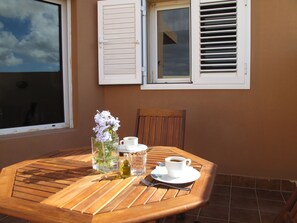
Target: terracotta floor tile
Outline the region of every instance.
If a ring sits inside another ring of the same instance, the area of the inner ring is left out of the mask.
[[[258,208],[257,204],[257,200],[255,199],[251,199],[244,197],[237,197],[239,196],[233,197],[232,195],[231,200],[231,207],[236,208],[246,209],[257,210]]]
[[[200,210],[200,208],[197,208],[190,210],[185,213],[187,215],[198,215],[198,214]]]
[[[217,205],[213,205],[211,204],[206,207],[201,209],[201,211],[199,217],[209,217],[221,220],[228,220],[229,207]]]
[[[230,213],[230,221],[245,223],[261,223],[260,218],[258,210],[251,210],[245,209],[231,208]]]
[[[228,223],[228,221],[226,220],[219,220],[211,218],[204,217],[200,217],[199,216],[198,221],[192,223]]]
[[[286,203],[281,201],[265,200],[260,200],[258,201],[259,205],[259,207],[261,214],[262,212],[271,213],[279,213],[285,204]]]
[[[259,189],[276,190],[280,190],[280,186],[281,182],[280,180],[268,179],[256,179],[256,188]]]
[[[291,192],[295,190],[297,186],[295,182],[292,182],[288,180],[282,180],[281,183],[281,191],[291,191]]]
[[[258,190],[257,188],[256,192],[257,192],[258,199],[273,200],[279,201],[283,201],[283,199],[282,195],[280,191],[263,190]]]
[[[244,187],[251,188],[255,188],[256,183],[256,179],[254,177],[250,177],[236,176],[232,176],[232,186]]]
[[[244,188],[238,187],[232,187],[231,194],[232,192],[232,197],[242,197],[252,199],[256,199],[256,194],[255,189]]]
[[[281,192],[285,202],[289,199],[292,193],[293,192]]]
[[[261,217],[262,223],[272,223],[275,218],[277,215],[278,214],[270,213],[261,213]]]
[[[229,207],[230,200],[230,196],[228,196],[217,194],[212,194],[209,202],[211,204],[220,205]]]
[[[0,220],[8,216],[1,214],[0,215]]]
[[[230,187],[231,183],[231,175],[218,174],[216,175],[215,184],[224,185],[229,185]]]
[[[163,219],[162,219],[158,222],[163,223],[175,223],[176,221],[176,216],[170,216],[168,217],[167,217]]]
[[[196,219],[197,221],[197,216],[187,215],[185,215],[185,217],[183,219],[177,218],[176,223],[193,223]]]
[[[26,220],[21,219],[9,216],[8,216],[4,218],[0,221],[2,223],[28,223],[28,221]]]
[[[229,196],[231,191],[231,187],[230,186],[220,185],[214,185],[213,189],[212,194],[216,194]]]

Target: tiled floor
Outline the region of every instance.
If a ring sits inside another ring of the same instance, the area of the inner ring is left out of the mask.
[[[177,219],[177,223],[188,223],[192,222],[201,223],[272,223],[274,219],[284,205],[286,201],[296,186],[295,184],[288,181],[280,180],[275,180],[257,179],[249,177],[245,177],[225,175],[217,175],[211,199],[208,205],[203,208],[190,211],[185,214],[183,220],[180,215]],[[169,223],[173,222],[173,217],[164,219],[163,219],[162,223]]]
[[[159,221],[162,223],[173,223],[175,218],[178,223],[247,223],[272,223],[275,217],[283,206],[290,195],[297,185],[288,181],[280,180],[275,180],[259,179],[248,177],[234,176],[218,174],[216,178],[215,184],[209,204],[203,208],[191,210],[183,215],[173,216]],[[0,223],[29,223],[27,221],[0,214]]]

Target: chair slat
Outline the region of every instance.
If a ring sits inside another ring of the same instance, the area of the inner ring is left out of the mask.
[[[297,186],[295,190],[292,194],[286,204],[282,210],[276,218],[273,223],[297,223]]]
[[[145,144],[149,146],[174,146],[183,149],[184,145],[185,120],[185,110],[156,109],[155,109],[138,109],[137,116],[136,134],[139,139],[139,142]]]

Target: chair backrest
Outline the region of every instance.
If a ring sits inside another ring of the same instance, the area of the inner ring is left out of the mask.
[[[186,110],[156,109],[138,109],[137,115],[136,128],[136,134],[139,139],[139,143],[141,143],[150,146],[174,146],[183,149],[184,145],[185,122]]]
[[[276,218],[273,223],[297,223],[297,187],[294,192],[292,194],[284,207],[280,213]]]

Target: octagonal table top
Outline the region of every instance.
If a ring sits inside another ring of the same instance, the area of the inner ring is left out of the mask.
[[[205,205],[210,197],[216,173],[217,166],[213,163],[180,149],[173,147],[156,146],[149,149],[147,159],[147,172],[140,176],[132,176],[122,180],[116,173],[104,175],[93,170],[91,166],[91,147],[55,151],[40,158],[25,161],[3,168],[0,175],[0,213],[9,215],[29,220],[33,222],[78,222],[82,223],[87,222],[145,222],[180,213]],[[141,183],[141,179],[145,178],[150,181],[154,181],[149,174],[156,167],[156,163],[164,161],[166,157],[175,155],[183,156],[192,160],[192,166],[200,172],[200,177],[195,181],[181,186],[192,188],[188,191],[173,189],[165,186],[147,187]]]

